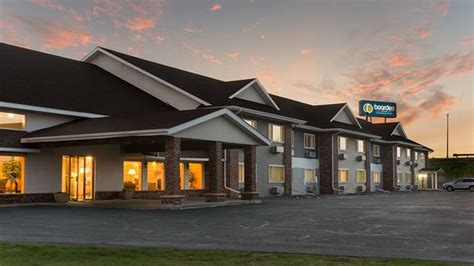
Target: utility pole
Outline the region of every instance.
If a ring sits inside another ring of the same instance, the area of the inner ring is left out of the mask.
[[[449,158],[449,114],[448,112],[444,113],[446,114],[446,134],[447,132],[446,137],[446,158]]]

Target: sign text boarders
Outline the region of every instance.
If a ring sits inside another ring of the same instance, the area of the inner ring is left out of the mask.
[[[360,102],[359,100],[359,115],[361,116],[378,117],[391,118],[395,118],[397,115],[397,108],[396,103],[390,102],[385,102],[365,100],[361,100]]]

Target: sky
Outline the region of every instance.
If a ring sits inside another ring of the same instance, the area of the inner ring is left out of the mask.
[[[431,156],[442,157],[446,155],[446,112],[450,113],[450,153],[474,153],[474,0],[433,1],[407,0],[217,0],[211,1],[197,0],[0,0],[0,41],[79,60],[98,45],[168,65],[224,80],[232,80],[257,77],[269,92],[312,104],[321,104],[347,102],[354,112],[358,112],[358,101],[364,99],[396,102],[398,106],[398,117],[389,121],[399,120],[410,138],[426,145],[435,150]]]

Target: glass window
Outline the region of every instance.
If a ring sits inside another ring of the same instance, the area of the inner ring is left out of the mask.
[[[361,169],[357,169],[359,170],[356,170],[356,182],[359,183],[365,183],[366,181],[366,170]]]
[[[243,163],[239,163],[238,168],[238,179],[239,183],[244,183],[245,170],[244,165]]]
[[[376,157],[381,157],[381,146],[379,145],[375,145],[374,143],[373,148],[373,156]]]
[[[244,121],[254,128],[257,128],[257,121],[255,120],[248,119],[244,119]]]
[[[304,169],[304,177],[305,183],[314,183],[316,182],[315,177],[315,169]]]
[[[149,191],[160,191],[164,190],[165,186],[165,182],[164,163],[162,162],[149,162],[147,165],[147,187]]]
[[[397,172],[397,184],[400,184],[402,181],[402,172]]]
[[[189,169],[188,176],[188,184],[187,189],[194,190],[199,189],[203,189],[203,164],[201,163],[189,163],[188,165]]]
[[[185,167],[184,163],[180,163],[180,189],[183,190],[186,188],[184,186],[185,182]]]
[[[0,128],[5,129],[21,130],[25,130],[25,115],[13,113],[0,112]]]
[[[406,151],[406,156],[407,158],[411,158],[411,149],[407,148]]]
[[[414,152],[415,158],[415,160],[418,160],[419,156],[419,153],[418,152]]]
[[[24,161],[25,161],[24,157],[18,156],[0,156],[0,193],[23,193],[24,168]]]
[[[91,156],[70,156],[66,155],[62,157],[62,181],[61,192],[69,192],[71,200],[75,200],[79,201],[86,200],[92,200],[94,197],[94,190],[95,168],[95,158]]]
[[[401,156],[401,147],[397,147],[397,158],[400,158]]]
[[[305,133],[304,136],[304,148],[309,149],[314,149],[315,147],[315,135],[313,134],[309,134]]]
[[[129,182],[135,184],[135,191],[139,191],[142,190],[141,184],[142,164],[141,162],[128,161],[124,161],[123,166],[124,171],[123,174],[124,180],[123,178],[124,183]]]
[[[284,181],[284,166],[269,166],[269,182],[272,183],[283,183]]]
[[[357,152],[365,152],[365,141],[363,140],[357,140]]]
[[[349,174],[347,169],[339,169],[338,174],[340,184],[341,183],[349,182]]]
[[[340,137],[338,138],[339,142],[338,140],[339,144],[339,150],[347,150],[347,138],[345,137]]]
[[[405,175],[405,183],[411,183],[412,181],[412,176],[411,172],[406,172]]]
[[[272,124],[269,124],[269,139],[274,142],[278,142],[283,143],[284,141],[284,126]]]
[[[381,181],[381,173],[379,172],[373,172],[373,182],[376,183],[380,183]]]

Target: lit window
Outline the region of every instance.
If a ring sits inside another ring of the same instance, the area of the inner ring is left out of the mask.
[[[339,142],[339,150],[347,150],[347,138],[345,137],[340,137],[338,138]]]
[[[164,190],[165,186],[165,182],[164,177],[165,179],[164,168],[164,163],[160,162],[149,162],[147,165],[147,180],[148,190],[153,191],[160,191]]]
[[[412,176],[411,172],[406,172],[405,175],[405,183],[411,183],[412,181]]]
[[[366,181],[366,170],[361,169],[357,169],[359,170],[356,170],[356,182],[359,183],[365,183]]]
[[[194,190],[203,189],[203,164],[201,163],[180,163],[180,189],[183,190]]]
[[[124,161],[123,166],[124,171],[123,174],[124,180],[123,178],[124,185],[129,182],[134,184],[135,186],[135,191],[139,191],[142,190],[141,186],[142,166],[142,162]]]
[[[254,128],[257,128],[257,122],[256,120],[244,119],[244,121]]]
[[[357,140],[357,152],[365,152],[365,141],[363,140]]]
[[[21,130],[25,130],[25,115],[13,113],[0,112],[0,128],[5,129]]]
[[[381,181],[381,173],[379,172],[373,172],[373,179],[374,183],[380,183]]]
[[[376,157],[381,157],[381,146],[379,145],[373,145],[373,156]]]
[[[62,156],[62,192],[68,192],[70,195],[70,199],[79,201],[86,200],[92,200],[94,196],[95,162],[95,158],[91,156]]]
[[[23,192],[24,168],[24,157],[16,156],[0,156],[0,193],[19,193]]]
[[[243,163],[239,163],[238,168],[238,182],[240,183],[244,183],[245,169],[244,165]]]
[[[397,158],[400,158],[401,156],[401,147],[397,147]]]
[[[414,152],[415,158],[415,160],[418,160],[419,158],[419,153],[418,152]]]
[[[314,183],[316,182],[315,177],[315,169],[304,169],[304,177],[305,183]]]
[[[347,169],[339,169],[338,174],[339,182],[342,183],[349,182],[349,174]]]
[[[278,166],[270,165],[269,168],[269,182],[272,183],[284,183],[284,166]]]
[[[411,149],[407,148],[406,151],[406,156],[407,158],[411,158]]]
[[[304,137],[304,148],[309,149],[314,149],[315,147],[315,135],[313,134],[306,134],[305,132]]]
[[[402,172],[397,172],[397,184],[400,184],[402,181]]]
[[[274,142],[284,143],[284,126],[272,124],[269,124],[269,139]]]

